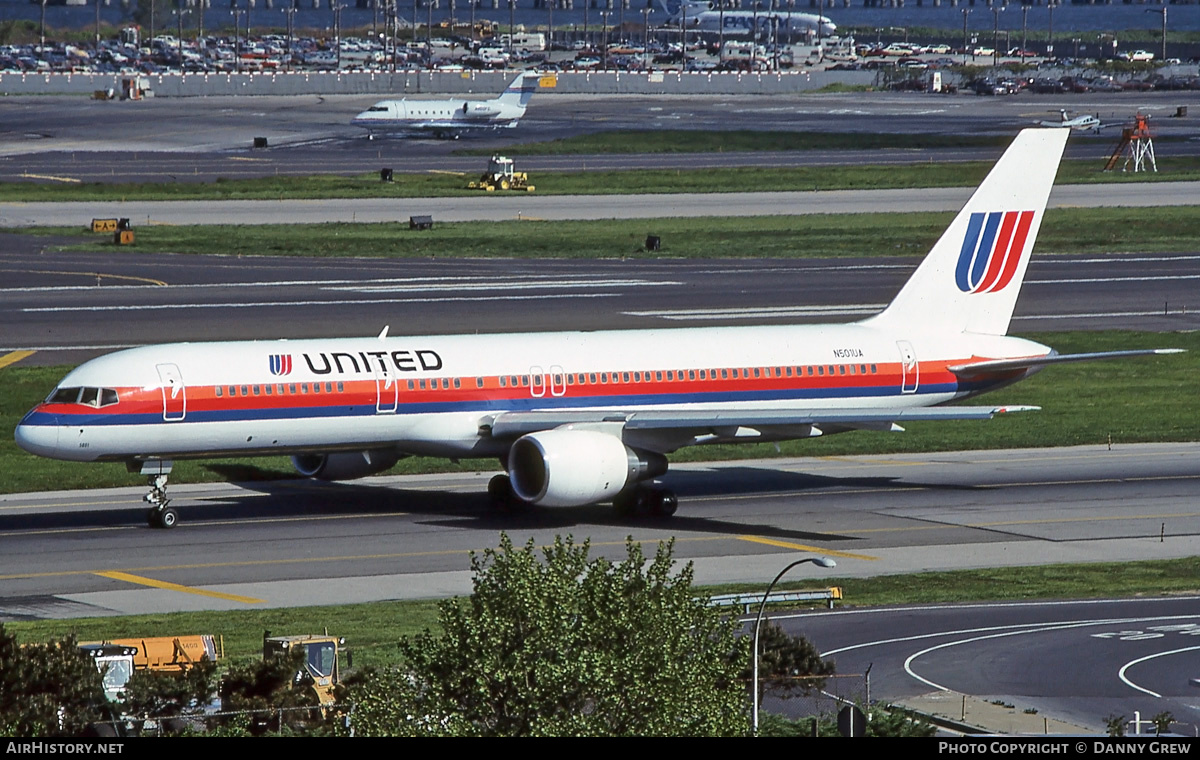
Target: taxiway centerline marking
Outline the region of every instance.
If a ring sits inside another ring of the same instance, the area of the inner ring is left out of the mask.
[[[180,585],[117,571],[102,571],[94,574],[104,577],[139,585],[220,599],[248,604],[263,604],[264,600]]]
[[[833,550],[825,548],[747,535],[738,536],[739,540],[801,551],[817,553],[837,557],[875,561],[880,558],[871,556]]]
[[[14,350],[0,357],[0,368],[2,368],[16,363],[35,353],[33,350]]]

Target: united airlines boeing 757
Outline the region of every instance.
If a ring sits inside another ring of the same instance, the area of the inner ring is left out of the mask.
[[[89,361],[73,371],[16,427],[18,445],[37,455],[75,461],[121,461],[150,478],[148,523],[169,528],[179,519],[166,494],[167,476],[175,459],[239,455],[288,454],[300,474],[333,481],[381,473],[406,455],[499,458],[507,473],[493,478],[488,490],[495,501],[567,507],[610,501],[622,512],[674,513],[676,496],[651,482],[667,470],[667,454],[691,445],[809,438],[857,429],[898,430],[905,420],[982,419],[1031,407],[947,405],[1015,382],[1052,363],[1155,353],[1156,350],[1067,355],[1006,334],[1069,130],[1060,128],[1023,130],[887,308],[869,319],[848,324],[411,337],[378,336],[361,338],[154,345],[122,351]]]

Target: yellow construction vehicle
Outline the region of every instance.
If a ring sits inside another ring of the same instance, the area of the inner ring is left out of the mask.
[[[490,160],[486,172],[480,176],[479,181],[473,181],[468,184],[468,189],[479,189],[488,192],[493,192],[497,190],[534,192],[535,188],[529,181],[527,173],[523,172],[515,172],[512,159],[498,155],[493,155]]]
[[[269,632],[264,632],[263,645],[263,659],[268,660],[287,655],[297,648],[303,648],[305,655],[305,671],[296,675],[305,681],[311,680],[311,684],[323,708],[335,703],[334,688],[341,682],[340,657],[345,647],[345,638],[330,636],[327,632],[323,635],[270,636]]]
[[[101,642],[80,643],[79,648],[91,656],[104,677],[105,692],[109,699],[115,701],[136,670],[146,670],[182,673],[202,660],[217,661],[223,654],[218,648],[218,640],[212,635],[173,636],[118,639]]]

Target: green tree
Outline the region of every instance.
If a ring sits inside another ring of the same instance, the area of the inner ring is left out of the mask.
[[[815,646],[803,636],[789,634],[773,621],[766,621],[759,630],[760,649],[759,666],[761,689],[764,695],[770,692],[784,699],[824,688],[827,676],[834,675],[835,665],[832,660],[823,660]],[[748,668],[742,677],[748,682],[752,677],[752,671]]]
[[[182,673],[136,670],[123,691],[122,704],[123,713],[141,718],[166,719],[204,713],[215,691],[216,677],[216,664],[204,659]],[[163,720],[163,733],[174,733],[189,725],[186,721]]]
[[[748,657],[748,641],[736,635],[738,624],[695,596],[691,564],[673,573],[672,543],[662,543],[648,564],[639,544],[628,539],[623,562],[589,558],[589,544],[561,538],[538,554],[532,541],[519,549],[503,534],[499,548],[472,557],[474,592],[467,598],[441,604],[441,636],[426,632],[402,644],[408,667],[376,674],[351,692],[356,735],[529,735],[556,736],[745,735],[747,727],[745,688],[739,678]]]
[[[15,636],[8,633],[0,623],[0,734],[11,736],[64,736],[79,735],[88,724],[108,717],[108,704],[105,698],[100,674],[93,660],[79,650],[74,637],[42,644],[18,645]]]
[[[894,706],[866,708],[860,707],[868,716],[865,737],[929,737],[935,735],[937,728],[919,715]],[[764,714],[760,723],[760,737],[809,737],[813,735],[813,722],[816,721],[817,737],[840,737],[836,715],[809,716],[793,719],[771,714]]]
[[[257,660],[232,668],[221,682],[220,693],[223,711],[252,711],[247,730],[252,734],[281,733],[307,733],[323,722],[318,707],[319,701],[305,669],[303,648],[297,648],[286,656]]]

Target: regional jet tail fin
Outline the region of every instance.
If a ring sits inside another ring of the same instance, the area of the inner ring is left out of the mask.
[[[519,106],[523,111],[539,86],[539,74],[532,72],[523,72],[514,79],[496,100],[502,104]]]
[[[890,305],[868,323],[911,330],[928,329],[1000,335],[1006,334],[1070,129],[1056,128],[1022,130]]]

